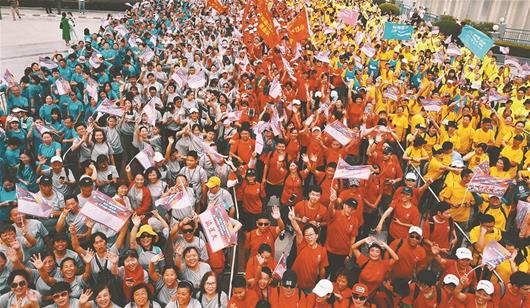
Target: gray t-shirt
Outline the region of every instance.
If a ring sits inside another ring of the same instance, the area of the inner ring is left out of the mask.
[[[206,182],[207,180],[207,174],[205,170],[201,167],[197,165],[194,169],[190,169],[187,167],[182,168],[179,174],[185,175],[187,179],[189,184],[193,189],[195,193],[195,199],[199,201],[202,193],[202,183]]]
[[[206,243],[203,238],[196,236],[195,235],[193,239],[191,242],[187,242],[184,238],[182,234],[178,234],[178,236],[175,242],[175,245],[178,245],[183,247],[184,249],[188,247],[194,247],[198,249],[199,251],[200,256],[199,256],[201,261],[208,261],[209,257],[208,256],[207,250]]]
[[[103,155],[109,157],[114,154],[112,147],[106,142],[102,143],[94,143],[92,146],[91,156],[91,160],[96,161],[97,161],[98,156]]]
[[[165,305],[169,303],[170,302],[172,297],[176,294],[177,289],[176,284],[174,288],[168,288],[165,283],[164,283],[162,278],[160,278],[160,280],[155,283],[155,287],[157,295],[156,297],[156,301],[160,303],[161,305]]]
[[[73,172],[69,169],[63,167],[59,173],[53,172],[52,167],[42,171],[46,175],[51,175],[52,179],[52,183],[55,190],[66,196],[71,195],[75,190],[75,184],[65,184],[61,183],[61,179],[67,180],[69,182],[75,182],[75,178]]]
[[[79,303],[78,299],[70,297],[69,304],[68,308],[79,308]],[[52,304],[45,307],[46,308],[58,308],[58,306],[54,303]]]
[[[210,300],[207,299],[206,295],[203,295],[201,291],[197,294],[197,298],[201,303],[203,308],[227,308],[228,304],[228,297],[226,293],[222,291],[221,292],[220,294],[215,296]]]
[[[193,298],[191,298],[190,301],[186,307],[187,308],[202,308],[202,306],[199,301]],[[174,302],[170,302],[164,307],[167,308],[180,308],[180,307],[177,302],[176,302],[172,301]]]
[[[180,276],[183,280],[187,280],[189,281],[193,284],[194,288],[198,289],[203,276],[208,272],[212,270],[209,264],[204,262],[199,262],[198,268],[196,271],[191,269],[187,267],[185,263],[183,263],[184,267],[182,273],[181,271]]]
[[[26,251],[28,254],[30,256],[36,253],[41,252],[45,245],[44,239],[49,233],[41,222],[37,220],[32,219],[28,219],[25,223],[27,225],[27,229],[29,234],[36,239],[37,243],[30,247],[28,247]],[[17,236],[22,237],[22,229],[18,228],[15,223],[13,225],[16,230]]]
[[[118,127],[112,128],[108,127],[104,127],[103,129],[106,134],[107,140],[107,141],[110,145],[114,153],[115,154],[119,154],[123,153],[123,148],[121,142],[120,135],[120,131]]]

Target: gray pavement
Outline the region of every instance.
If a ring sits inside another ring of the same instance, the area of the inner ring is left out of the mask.
[[[13,21],[9,11],[6,7],[2,7],[2,20],[0,20],[0,76],[2,76],[7,68],[14,74],[17,79],[21,77],[24,69],[32,63],[38,61],[39,56],[50,56],[55,52],[66,52],[68,48],[62,39],[59,27],[60,17],[54,14],[46,15],[43,9],[34,9],[24,8],[20,9],[22,20]],[[79,39],[83,38],[82,34],[85,28],[89,28],[91,33],[95,31],[109,12],[89,11],[83,16],[74,12],[74,16],[76,20],[76,31]]]

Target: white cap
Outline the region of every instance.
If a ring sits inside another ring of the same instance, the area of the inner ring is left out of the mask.
[[[56,162],[60,162],[62,163],[63,161],[61,157],[59,156],[53,156],[50,161],[52,163]]]
[[[159,152],[155,152],[154,157],[154,162],[160,162],[164,160],[164,156]]]
[[[417,177],[415,173],[411,172],[410,172],[406,174],[405,179],[408,180],[412,180],[416,181],[417,179]]]
[[[417,226],[411,226],[409,229],[408,233],[410,234],[412,233],[416,233],[421,236],[422,236],[422,229]]]
[[[334,98],[338,98],[338,92],[334,90],[332,90],[330,94],[331,97]]]
[[[313,293],[320,297],[323,297],[333,292],[333,285],[331,281],[326,279],[321,279],[313,289],[312,292]]]
[[[23,112],[27,112],[26,110],[16,107],[12,109],[13,114],[14,113]]]
[[[314,95],[316,97],[322,97],[322,93],[320,91],[316,91]]]
[[[192,113],[197,112],[198,113],[199,112],[197,108],[190,108],[189,112]]]
[[[457,258],[461,260],[464,259],[472,260],[472,252],[467,248],[463,247],[456,249],[456,254]]]
[[[465,166],[463,162],[464,161],[459,160],[455,160],[455,161],[451,163],[451,166],[457,168],[464,168]]]
[[[477,285],[476,290],[482,290],[486,292],[487,294],[492,295],[494,292],[494,287],[492,283],[490,281],[486,280],[480,280]]]
[[[459,281],[458,277],[452,274],[448,274],[444,277],[443,282],[445,284],[455,284],[457,286],[459,285]]]
[[[312,132],[317,131],[315,130],[321,131],[321,128],[317,126],[313,127],[311,130]]]
[[[14,116],[12,117],[8,120],[9,123],[14,122],[19,122],[21,121],[17,118],[19,117]]]
[[[295,105],[301,105],[301,101],[297,99],[293,99],[292,104]]]

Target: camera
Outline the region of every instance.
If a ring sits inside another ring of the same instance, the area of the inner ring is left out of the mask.
[[[292,193],[288,200],[288,203],[293,204],[295,201],[297,197],[297,195],[293,193],[293,195]]]

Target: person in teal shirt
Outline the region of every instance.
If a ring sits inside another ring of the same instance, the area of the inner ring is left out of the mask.
[[[61,132],[63,137],[62,138],[62,149],[63,153],[67,153],[66,152],[72,145],[74,141],[78,136],[76,130],[75,132],[73,120],[70,116],[64,118],[64,124],[63,128]]]
[[[7,100],[6,102],[8,110],[8,112],[10,112],[12,108],[17,107],[24,109],[29,110],[29,103],[28,99],[24,96],[22,95],[20,87],[15,85],[8,89],[6,93]]]
[[[75,93],[70,93],[70,101],[67,105],[66,107],[67,115],[72,117],[73,118],[75,123],[78,123],[82,118],[83,110],[84,108],[83,103],[80,102],[77,97]]]
[[[60,110],[59,106],[53,102],[53,98],[51,96],[47,96],[45,100],[45,104],[41,107],[39,111],[39,115],[46,123],[50,123],[52,122],[52,118],[51,113],[52,115],[52,110]]]
[[[5,152],[5,163],[6,161],[8,167],[12,169],[13,168],[14,168],[18,165],[19,161],[20,151],[21,153],[20,147],[20,143],[18,139],[14,138],[10,138],[6,141],[7,147],[7,148]]]
[[[18,139],[21,146],[24,147],[25,145],[27,131],[23,129],[20,126],[20,120],[16,117],[12,117],[10,120],[9,124],[9,128],[6,132],[6,136],[9,140],[9,138],[14,138]]]
[[[18,181],[18,185],[20,185],[25,189],[30,191],[34,193],[38,192],[39,188],[36,182],[37,178],[36,167],[33,157],[29,151],[23,151],[20,155],[20,162],[17,168],[16,175]]]
[[[62,151],[61,146],[58,142],[54,141],[51,132],[45,132],[41,134],[42,140],[42,144],[40,144],[38,151],[38,155],[42,155],[46,158],[48,163],[52,156],[60,156]]]
[[[51,121],[50,125],[52,129],[58,132],[60,132],[64,127],[60,111],[57,109],[53,109],[51,113],[52,120]]]
[[[38,76],[32,75],[31,79],[31,83],[28,86],[28,93],[30,97],[30,104],[31,106],[35,111],[39,109],[43,102],[44,93],[44,89],[42,85],[40,84],[41,80]]]
[[[3,185],[0,189],[0,221],[7,222],[9,221],[9,212],[12,207],[8,205],[16,206],[16,193],[15,180],[11,177],[5,177],[3,180]]]

